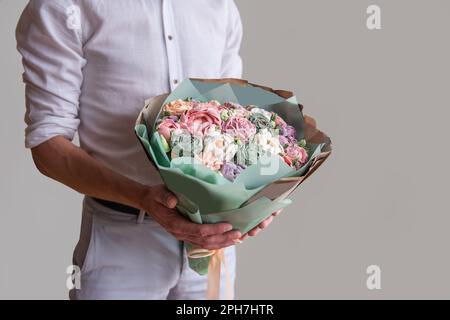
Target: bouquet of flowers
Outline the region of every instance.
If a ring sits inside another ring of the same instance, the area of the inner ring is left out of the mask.
[[[188,156],[233,182],[239,174],[249,166],[256,164],[261,157],[266,156],[279,155],[291,167],[297,170],[307,163],[308,157],[305,139],[297,141],[297,131],[293,126],[289,125],[274,111],[267,111],[254,105],[242,106],[240,104],[227,101],[222,104],[216,100],[202,102],[188,98],[184,100],[179,99],[172,101],[163,106],[162,113],[156,124],[156,130],[159,134],[162,146],[171,159]]]
[[[135,131],[149,159],[159,172],[167,188],[178,197],[177,209],[194,223],[210,223],[227,222],[244,234],[275,212],[292,203],[287,197],[319,167],[331,153],[331,140],[317,128],[314,119],[302,115],[302,107],[291,92],[255,85],[239,79],[185,79],[172,93],[155,97],[147,101],[137,120]],[[220,264],[213,260],[222,258],[222,251],[190,255],[189,264],[197,273],[212,275],[217,280],[220,273]],[[189,252],[199,252],[191,244],[187,244]]]

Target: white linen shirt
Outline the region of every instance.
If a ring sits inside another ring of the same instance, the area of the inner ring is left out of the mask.
[[[78,129],[80,147],[115,171],[137,181],[150,185],[161,183],[158,173],[151,166],[134,133],[135,121],[146,99],[171,91],[186,77],[209,78],[241,77],[242,67],[239,51],[242,35],[242,28],[239,14],[234,0],[30,0],[17,25],[16,35],[19,51],[23,57],[24,72],[23,79],[26,85],[26,147],[32,148],[59,134],[71,140]]]

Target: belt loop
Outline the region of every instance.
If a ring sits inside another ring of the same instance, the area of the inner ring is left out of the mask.
[[[137,224],[142,224],[144,221],[146,213],[144,210],[140,210],[139,213],[138,217],[137,218]]]
[[[180,241],[181,256],[180,273],[181,274],[182,274],[184,269],[189,265],[188,257],[187,256],[186,245],[184,241]]]

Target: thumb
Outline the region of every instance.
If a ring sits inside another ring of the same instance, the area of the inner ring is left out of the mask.
[[[162,205],[166,206],[168,208],[173,209],[177,205],[178,201],[175,195],[169,191],[164,187],[158,187],[155,189],[154,196],[154,200]]]

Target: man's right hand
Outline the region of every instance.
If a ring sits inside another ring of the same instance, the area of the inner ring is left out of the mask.
[[[213,250],[230,246],[240,242],[241,232],[232,230],[232,225],[228,223],[206,224],[199,224],[191,222],[180,214],[175,208],[177,204],[177,199],[164,185],[157,185],[159,186],[149,187],[147,194],[144,200],[143,206],[147,213],[155,219],[165,230],[173,235],[179,240],[186,241],[206,249]]]
[[[163,186],[148,187],[121,175],[113,171],[82,149],[74,145],[64,137],[57,136],[32,149],[33,158],[37,167],[43,174],[56,180],[86,195],[117,202],[145,210],[166,230],[180,240],[189,242],[210,250],[222,248],[238,243],[237,239],[242,236],[238,231],[231,231],[232,227],[229,223],[209,224],[196,224],[183,217],[175,208],[177,203],[177,198]]]

